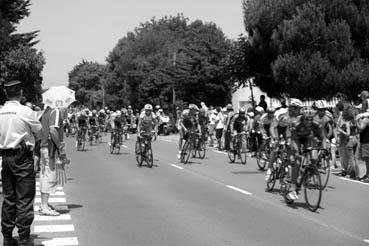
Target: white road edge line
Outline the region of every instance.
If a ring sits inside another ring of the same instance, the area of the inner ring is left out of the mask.
[[[212,151],[214,152],[226,155],[229,155],[226,153],[221,151],[215,150]]]
[[[128,148],[127,149],[129,148],[125,145],[120,145],[124,148]]]
[[[230,185],[227,185],[225,186],[233,190],[237,191],[246,195],[251,195],[253,194],[249,192],[238,188]]]
[[[369,244],[369,239],[364,239],[366,240],[362,240],[365,242]]]
[[[44,246],[64,246],[75,245],[79,245],[77,237],[67,237],[63,238],[54,238],[50,240],[43,241],[42,244]]]
[[[178,169],[183,170],[184,168],[174,164],[172,164],[170,165]]]
[[[170,143],[174,141],[171,140],[163,139],[160,139],[161,141],[170,142]]]
[[[340,177],[341,180],[349,181],[352,182],[364,185],[369,185],[369,183],[364,183],[356,180],[348,179],[350,178]]]

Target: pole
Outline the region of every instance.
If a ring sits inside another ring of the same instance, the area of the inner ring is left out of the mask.
[[[253,87],[251,81],[251,79],[248,79],[250,89],[251,93],[252,104],[254,115],[255,113],[255,104],[253,92]]]

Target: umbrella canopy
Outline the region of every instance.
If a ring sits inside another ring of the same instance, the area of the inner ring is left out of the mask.
[[[65,86],[56,86],[54,87],[50,87],[47,91],[42,94],[43,99],[43,103],[47,106],[49,106],[52,108],[65,108],[75,101],[75,92]]]

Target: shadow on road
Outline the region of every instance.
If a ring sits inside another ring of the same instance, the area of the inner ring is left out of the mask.
[[[78,208],[82,208],[83,206],[84,205],[74,204],[67,204],[68,209],[70,210]]]

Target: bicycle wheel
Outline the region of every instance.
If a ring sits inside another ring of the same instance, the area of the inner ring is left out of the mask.
[[[305,201],[310,211],[314,212],[319,208],[321,200],[322,192],[321,184],[321,180],[319,172],[317,168],[310,167],[309,169],[305,171],[303,178],[304,191],[305,197]]]
[[[318,165],[318,169],[320,174],[321,180],[322,189],[323,191],[326,187],[327,186],[330,175],[330,171],[329,160],[323,158],[319,161]]]
[[[115,138],[113,138],[110,145],[110,153],[113,154],[114,153],[115,143]]]
[[[118,154],[120,153],[120,144],[117,144],[116,142],[115,149],[115,153]]]
[[[293,204],[294,200],[288,198],[287,195],[291,190],[291,178],[289,173],[288,166],[284,164],[282,164],[282,166],[280,168],[280,173],[279,177],[280,183],[280,193],[283,197],[287,205],[288,204]]]
[[[79,136],[77,139],[77,151],[81,151],[82,143],[81,139]]]
[[[266,157],[265,150],[264,152],[260,146],[258,150],[256,153],[256,159],[257,165],[260,171],[261,170],[265,170],[265,167],[267,163],[267,160],[264,158]]]
[[[141,166],[143,161],[142,155],[141,144],[139,141],[136,141],[135,148],[135,153],[136,159],[138,166]]]
[[[186,141],[182,149],[181,156],[181,162],[185,164],[187,164],[191,153],[191,145],[189,141]]]
[[[278,173],[278,169],[272,168],[271,174],[269,180],[266,181],[266,187],[267,185],[266,191],[270,192],[271,191],[274,189]]]
[[[239,148],[239,156],[242,164],[245,165],[247,160],[247,151],[246,151],[241,148],[243,147]]]
[[[236,151],[235,153],[236,145],[234,143],[235,140],[233,139],[232,138],[232,142],[231,142],[229,150],[227,151],[228,157],[230,161],[230,163],[234,163],[236,158]]]
[[[149,146],[147,146],[146,158],[146,162],[149,168],[152,168],[153,166],[153,155],[152,148],[149,144]]]
[[[198,149],[199,157],[202,159],[204,159],[206,154],[206,143],[203,141],[201,141],[200,145],[200,149]]]

